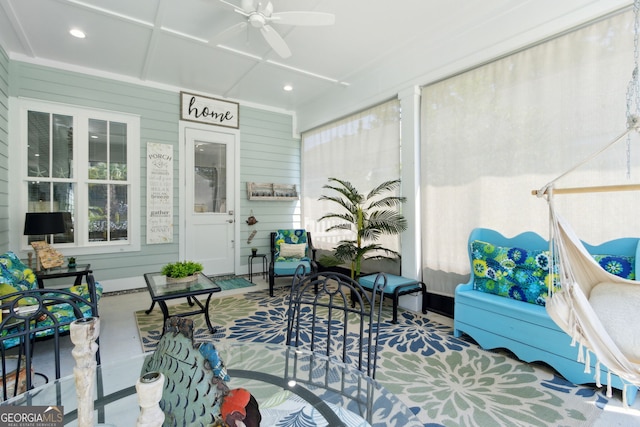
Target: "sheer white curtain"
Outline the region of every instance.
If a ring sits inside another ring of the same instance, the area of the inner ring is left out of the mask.
[[[303,226],[312,233],[314,246],[321,249],[332,249],[339,240],[354,238],[350,234],[324,231],[331,225],[327,220],[318,223],[318,219],[326,213],[340,213],[340,207],[334,203],[317,201],[322,194],[333,195],[338,194],[322,188],[330,177],[348,181],[364,194],[386,180],[396,179],[400,177],[400,106],[398,100],[392,100],[302,134],[303,160],[302,174]],[[378,241],[390,249],[398,249],[397,237]]]
[[[456,285],[467,280],[470,269],[467,252],[467,238],[474,227],[493,228],[508,236],[531,230],[548,237],[547,202],[531,195],[531,190],[539,188],[611,141],[626,129],[626,90],[634,65],[633,11],[616,15],[465,73],[423,88],[421,112],[422,119],[421,152],[421,191],[423,203],[423,273],[431,292],[453,295]],[[640,207],[640,193],[629,192],[555,196],[556,205],[583,240],[592,243],[623,236],[640,236],[640,224],[635,213]],[[557,187],[635,183],[640,182],[638,163],[640,153],[639,138],[634,133],[631,144],[631,179],[627,180],[627,147],[624,141],[558,182]]]

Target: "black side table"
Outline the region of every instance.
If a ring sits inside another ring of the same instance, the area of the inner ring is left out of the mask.
[[[90,269],[91,264],[80,264],[75,267],[71,268],[64,266],[41,270],[35,272],[39,289],[40,288],[44,288],[44,280],[47,279],[70,277],[75,277],[74,285],[80,285],[82,282],[82,277],[92,272]]]
[[[262,271],[263,279],[266,279],[267,261],[267,255],[265,254],[257,254],[253,255],[253,254],[248,256],[248,263],[249,281],[252,282],[253,268],[253,260],[257,258],[262,258]]]

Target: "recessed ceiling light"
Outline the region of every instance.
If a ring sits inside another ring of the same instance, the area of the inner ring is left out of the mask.
[[[292,91],[293,89],[294,88],[290,85],[285,85],[283,88],[283,90],[288,91]]]
[[[86,37],[85,33],[82,30],[78,29],[72,29],[68,32],[74,37],[82,39]]]

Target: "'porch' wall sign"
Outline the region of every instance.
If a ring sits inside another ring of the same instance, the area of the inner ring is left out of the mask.
[[[147,142],[147,244],[173,243],[173,146],[169,144]]]
[[[239,103],[202,96],[185,92],[180,92],[181,98],[181,120],[185,120],[194,122],[233,128],[239,128]]]

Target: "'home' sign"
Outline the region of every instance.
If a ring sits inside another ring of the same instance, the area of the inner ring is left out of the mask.
[[[235,102],[227,101],[193,94],[185,92],[181,92],[181,119],[184,120],[207,124],[235,128],[239,128],[239,104]]]

